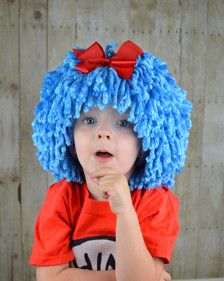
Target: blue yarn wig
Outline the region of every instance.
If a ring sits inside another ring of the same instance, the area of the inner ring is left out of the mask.
[[[181,173],[185,161],[191,124],[190,115],[192,108],[192,103],[186,99],[186,91],[177,86],[174,78],[168,71],[167,64],[151,54],[144,51],[137,59],[131,79],[127,80],[118,76],[117,72],[112,67],[106,66],[98,67],[86,75],[74,68],[80,62],[73,51],[68,51],[63,63],[53,70],[46,73],[41,86],[40,101],[37,105],[34,112],[35,117],[32,123],[33,131],[32,139],[38,150],[35,153],[44,169],[51,172],[56,182],[63,179],[80,183],[85,181],[80,163],[72,155],[69,148],[74,146],[72,134],[74,127],[75,119],[79,118],[81,111],[87,112],[92,107],[97,107],[101,110],[106,109],[109,104],[121,114],[129,111],[128,121],[134,123],[134,130],[142,145],[141,149],[144,160],[141,165],[137,165],[129,181],[130,190],[139,189],[149,189],[161,185],[173,187],[176,173]],[[105,53],[107,58],[113,57],[115,53],[112,49],[118,44],[112,41],[106,47]],[[86,50],[81,47],[75,49]]]

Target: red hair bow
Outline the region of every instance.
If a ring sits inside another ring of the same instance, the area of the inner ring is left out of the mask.
[[[82,63],[76,64],[75,68],[85,74],[89,73],[96,68],[100,66],[109,66],[115,69],[119,76],[128,80],[130,79],[133,72],[137,57],[142,54],[143,54],[143,50],[133,42],[129,40],[123,43],[115,55],[111,58],[107,58],[101,45],[97,41],[90,46],[90,47],[85,50],[72,49],[76,56],[80,61]]]

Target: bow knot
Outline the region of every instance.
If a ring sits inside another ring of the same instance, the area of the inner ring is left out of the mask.
[[[111,58],[107,58],[103,49],[101,45],[97,42],[93,43],[90,47],[85,50],[72,49],[76,56],[81,62],[75,66],[75,68],[85,74],[89,73],[96,68],[100,66],[108,66],[114,68],[119,76],[128,80],[130,79],[133,72],[137,57],[142,54],[143,54],[143,50],[133,42],[129,40],[123,43],[115,55]]]

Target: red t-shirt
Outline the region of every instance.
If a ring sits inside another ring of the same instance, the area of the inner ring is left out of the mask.
[[[106,270],[115,269],[116,223],[116,215],[112,212],[108,201],[98,201],[91,198],[86,183],[80,184],[73,182],[68,182],[64,179],[59,182],[55,183],[49,187],[44,201],[35,222],[34,233],[34,241],[31,255],[28,264],[37,266],[54,265],[69,263],[70,267],[76,267],[95,270]],[[161,186],[156,188],[147,190],[137,189],[131,192],[132,202],[138,217],[141,230],[147,248],[152,256],[162,258],[165,263],[170,263],[173,249],[175,241],[179,233],[179,199],[168,187]]]

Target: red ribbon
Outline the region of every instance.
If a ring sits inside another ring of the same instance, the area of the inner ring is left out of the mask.
[[[129,40],[123,43],[115,55],[111,58],[107,58],[101,45],[97,41],[90,46],[90,47],[85,50],[72,49],[76,56],[80,61],[82,63],[76,64],[75,68],[85,74],[89,73],[96,68],[100,66],[109,66],[115,69],[119,76],[128,80],[130,79],[133,72],[137,57],[142,54],[143,54],[143,50],[133,42]]]

